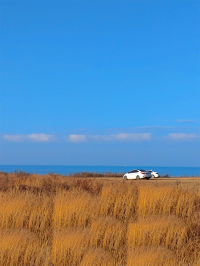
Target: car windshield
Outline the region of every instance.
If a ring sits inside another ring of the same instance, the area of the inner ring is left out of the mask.
[[[127,173],[134,173],[139,171],[137,170],[132,170]]]

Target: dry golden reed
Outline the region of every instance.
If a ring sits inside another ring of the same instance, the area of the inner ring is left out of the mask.
[[[103,249],[99,248],[90,248],[85,254],[82,261],[81,262],[80,266],[116,266],[116,264],[111,254]]]
[[[164,186],[160,187],[152,187],[154,186],[143,187],[141,186],[139,190],[138,209],[138,214],[142,216],[156,214],[174,214],[179,216],[185,219],[190,218],[193,213],[193,208],[197,197],[196,194],[177,188]]]
[[[113,184],[105,185],[102,189],[100,205],[100,214],[104,216],[110,215],[120,220],[125,221],[135,217],[137,208],[138,188],[135,186],[131,186],[125,183],[123,185],[119,183],[120,184],[117,183]]]
[[[23,229],[0,229],[0,265],[3,266],[9,265],[10,266],[42,266],[40,265],[48,266],[50,257],[50,249],[46,246],[41,246],[38,238],[35,234],[30,232],[29,230]]]
[[[29,229],[34,232],[36,232],[41,235],[41,237],[47,240],[49,232],[49,226],[51,222],[52,218],[52,205],[48,197],[37,196],[31,193],[20,193],[15,191],[7,192],[0,192],[0,228],[24,228]]]
[[[128,229],[128,245],[132,247],[141,246],[164,246],[174,250],[183,248],[182,247],[186,244],[188,239],[187,234],[188,229],[184,222],[178,217],[172,215],[168,216],[164,215],[163,216],[159,215],[153,215],[143,218],[139,219],[136,223],[130,223]]]
[[[181,266],[177,261],[175,254],[171,251],[166,248],[162,247],[147,247],[143,246],[143,247],[130,248],[128,249],[127,262],[127,266],[177,266]]]
[[[7,266],[75,266],[79,265],[84,266],[164,266],[200,266],[200,196],[195,189],[179,186],[169,180],[137,181],[125,182],[121,180],[103,179],[94,180],[68,177],[51,174],[42,176],[21,173],[4,174],[0,173],[0,266]]]
[[[124,224],[120,221],[112,217],[100,217],[98,218],[92,222],[90,233],[89,235],[90,239],[90,246],[103,248],[111,253],[115,259],[116,265],[118,263],[122,264],[124,261],[125,256],[126,252],[125,248],[126,242],[126,228]]]
[[[91,224],[91,220],[96,217],[98,216],[98,211],[99,203],[98,205],[99,200],[96,196],[92,196],[92,195],[84,191],[76,189],[73,189],[66,192],[67,191],[61,191],[56,195],[55,200],[54,210],[53,217],[53,225],[55,228],[68,227],[73,227],[80,226],[85,227]]]
[[[53,240],[52,251],[52,256],[53,264],[56,266],[68,266],[68,265],[72,266],[80,265],[81,260],[87,249],[89,245],[89,239],[88,237],[89,229],[77,228],[66,228],[68,229],[54,230]]]

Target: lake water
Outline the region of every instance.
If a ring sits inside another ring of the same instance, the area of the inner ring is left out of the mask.
[[[137,169],[152,170],[159,172],[160,175],[165,175],[167,174],[172,177],[172,176],[176,177],[177,176],[199,176],[200,178],[200,167],[167,167],[145,166],[92,166],[67,166],[45,165],[0,165],[0,171],[7,172],[22,171],[30,173],[46,174],[50,172],[55,172],[53,173],[58,174],[67,175],[71,173],[84,172],[99,172],[103,173],[107,172],[120,173],[122,172],[125,173],[133,169]]]

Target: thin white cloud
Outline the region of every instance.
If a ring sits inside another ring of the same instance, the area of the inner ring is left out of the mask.
[[[42,134],[33,134],[27,135],[27,138],[33,141],[40,142],[48,142],[51,138],[53,136],[45,134],[41,133]]]
[[[12,141],[14,142],[21,141],[25,141],[30,140],[36,142],[48,142],[53,139],[54,136],[42,133],[38,134],[34,133],[32,134],[24,135],[20,134],[16,135],[4,135],[3,138],[8,141]]]
[[[121,141],[125,140],[138,142],[139,141],[147,141],[151,140],[151,134],[149,133],[118,133],[120,134],[112,135],[116,140],[123,140]]]
[[[80,142],[85,142],[87,138],[86,135],[79,135],[71,134],[71,136],[70,134],[68,138],[65,138],[71,142],[77,143]]]
[[[119,134],[105,135],[97,135],[89,136],[95,140],[115,141],[136,141],[134,142],[143,141],[147,141],[151,140],[151,134],[149,133],[117,133]]]
[[[22,137],[21,135],[4,135],[3,138],[8,141],[18,142],[19,141],[23,138]]]
[[[184,120],[176,120],[176,122],[181,123],[192,123],[196,122],[196,120],[184,119],[186,120],[182,119]]]
[[[200,137],[196,134],[188,133],[170,133],[170,134],[164,137],[164,138],[173,140],[177,140],[188,141],[197,139]]]
[[[137,142],[142,141],[150,141],[151,139],[151,134],[149,133],[118,133],[120,134],[104,135],[87,135],[89,136],[83,135],[69,135],[69,137],[65,137],[67,141],[74,142],[83,142],[87,140],[100,141],[133,141]]]

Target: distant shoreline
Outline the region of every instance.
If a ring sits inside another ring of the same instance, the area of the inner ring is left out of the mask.
[[[20,172],[20,171],[31,174],[36,173],[39,175],[42,175],[52,173],[59,175],[71,176],[75,175],[90,176],[100,176],[98,177],[107,176],[120,176],[134,169],[154,170],[160,174],[160,176],[178,177],[182,176],[185,177],[189,177],[200,176],[200,167],[173,167],[139,166],[138,165],[132,166],[79,166],[73,166],[67,165],[69,166],[49,165],[0,165],[0,171],[4,172],[9,173],[16,171]]]
[[[0,174],[4,174],[7,175],[11,174],[15,174],[19,176],[26,175],[30,175],[47,176],[45,175],[54,176],[70,177],[77,178],[122,178],[122,176],[127,172],[118,172],[120,173],[112,172],[78,172],[74,173],[64,174],[55,173],[51,171],[47,173],[39,174],[41,173],[34,173],[22,171],[16,171],[11,172],[1,171],[0,169]],[[200,176],[191,175],[189,176],[182,176],[184,175],[176,176],[162,175],[158,178],[154,178],[157,179],[161,179],[186,178],[200,178]]]

